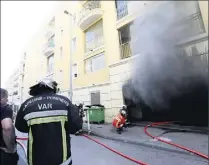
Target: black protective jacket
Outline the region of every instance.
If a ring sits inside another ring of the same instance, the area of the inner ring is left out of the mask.
[[[0,104],[0,147],[6,148],[6,145],[3,139],[2,126],[1,121],[6,118],[8,118],[12,119],[13,113],[12,109],[8,106],[10,105],[6,105]]]
[[[82,120],[79,116],[77,108],[73,105],[69,99],[63,96],[57,95],[53,93],[49,93],[45,94],[42,94],[31,98],[27,100],[21,105],[20,109],[17,114],[15,126],[21,132],[28,133],[28,158],[28,165],[71,165],[72,163],[71,153],[70,146],[70,138],[69,134],[75,134],[78,130],[82,128]]]

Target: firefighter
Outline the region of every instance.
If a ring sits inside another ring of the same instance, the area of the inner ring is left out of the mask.
[[[120,109],[120,113],[113,119],[113,123],[112,123],[115,128],[117,128],[117,133],[120,134],[121,134],[121,133],[123,129],[123,128],[127,128],[126,125],[127,113],[125,109],[125,107],[123,107]]]
[[[32,97],[25,101],[21,106],[17,114],[15,126],[21,132],[28,133],[28,141],[27,156],[29,165],[72,165],[72,161],[70,145],[70,138],[69,134],[74,134],[81,129],[82,125],[82,121],[79,115],[77,108],[73,105],[69,99],[63,96],[55,94],[58,92],[57,83],[51,79],[47,79],[45,78],[39,82],[35,85],[31,87],[29,93]]]
[[[83,104],[81,103],[80,102],[78,106],[76,105],[78,109],[79,115],[81,118],[83,122],[83,118],[85,115],[84,116]],[[81,134],[83,130],[82,129],[82,128],[76,132],[75,135],[77,135]]]

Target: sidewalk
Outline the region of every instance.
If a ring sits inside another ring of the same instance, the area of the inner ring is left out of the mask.
[[[117,134],[115,129],[113,128],[111,124],[105,124],[101,125],[91,124],[90,127],[91,130],[90,135],[92,135],[108,139],[113,140],[119,141],[132,144],[145,146],[168,151],[191,155],[192,154],[188,152],[178,148],[164,143],[156,140],[152,139],[144,133],[144,127],[134,126],[136,127],[131,127],[126,130],[121,134]],[[152,135],[157,136],[158,136],[165,139],[163,140],[167,140],[184,146],[201,152],[207,155],[208,155],[208,136],[203,134],[192,133],[188,133],[176,132],[163,134],[165,131],[158,128],[148,128],[148,130]],[[84,124],[83,128],[84,132],[88,131],[86,122]]]
[[[183,150],[178,148],[153,139],[152,139],[144,133],[144,127],[134,126],[136,127],[130,127],[121,134],[117,134],[115,129],[113,128],[111,124],[104,124],[100,125],[92,124],[90,126],[91,131],[90,135],[98,136],[99,137],[122,142],[149,147],[163,150],[168,151],[192,155],[186,151]],[[192,149],[196,150],[205,154],[208,155],[208,136],[203,134],[192,133],[188,133],[176,132],[163,134],[165,131],[158,128],[148,128],[148,132],[155,136],[156,136],[169,140],[171,140],[171,142],[179,144],[189,148]],[[20,132],[16,130],[16,135],[19,137],[27,137],[27,134],[24,133],[20,133]],[[87,125],[88,124],[84,123],[83,128],[84,132],[87,132]],[[26,145],[27,145],[27,141],[21,141]]]

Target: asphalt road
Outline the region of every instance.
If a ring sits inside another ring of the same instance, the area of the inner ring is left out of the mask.
[[[117,142],[100,138],[94,137],[95,138],[111,147],[116,150],[118,150],[122,153],[144,162],[150,165],[203,165],[207,165],[208,161],[198,157],[185,155],[169,152],[138,146],[125,143]],[[94,142],[89,140],[84,137],[78,137],[72,136],[72,149],[73,165],[135,165],[136,163],[130,161],[110,151]],[[25,158],[23,150],[19,149],[18,153],[20,154],[20,161],[19,165],[27,165],[24,161]]]

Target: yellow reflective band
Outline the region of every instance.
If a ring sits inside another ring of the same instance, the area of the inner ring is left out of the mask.
[[[63,162],[67,160],[67,150],[66,137],[65,125],[65,121],[61,121],[62,133],[63,147]]]
[[[29,126],[37,124],[51,123],[56,122],[67,121],[67,116],[55,116],[53,117],[48,117],[40,118],[32,119],[27,122],[28,123],[28,127]]]
[[[31,131],[31,127],[30,126],[29,135],[29,165],[32,165],[33,164],[32,155],[33,139],[33,136]]]
[[[61,122],[62,132],[63,148],[63,162],[67,160],[67,149],[66,138],[65,123],[67,120],[67,116],[54,116],[52,117],[53,116],[49,117],[39,118],[29,120],[28,122],[27,120],[28,126],[31,126],[37,124],[51,123],[56,122]],[[32,151],[33,139],[31,129],[30,127],[29,138],[29,165],[32,165]]]

